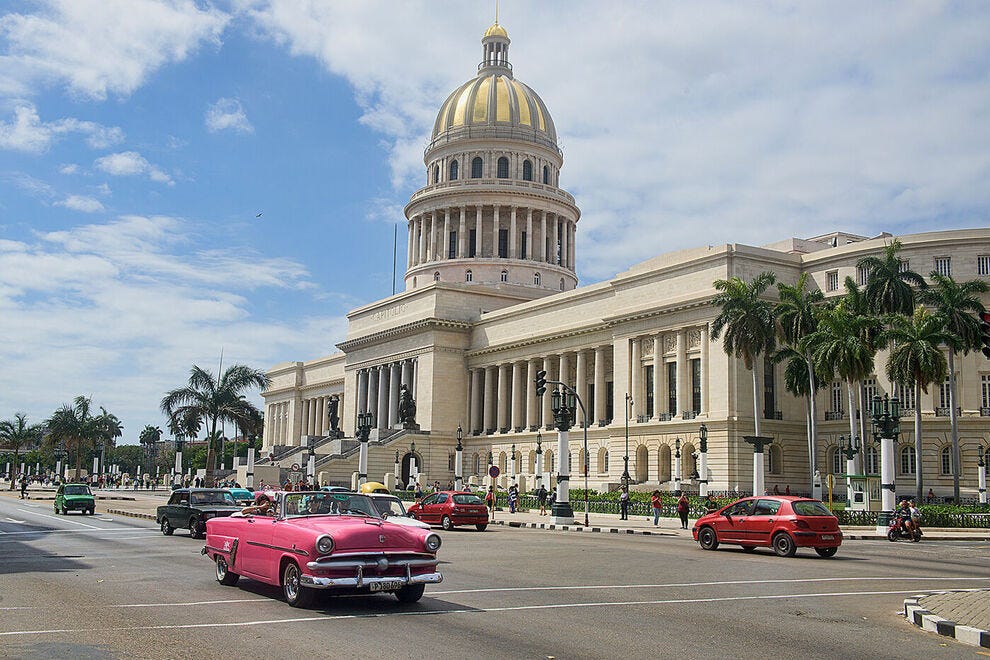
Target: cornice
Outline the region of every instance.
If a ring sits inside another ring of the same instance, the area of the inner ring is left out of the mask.
[[[357,338],[340,342],[336,346],[345,353],[355,350],[423,331],[442,328],[464,332],[470,332],[472,324],[465,322],[433,317],[423,319],[386,329]]]

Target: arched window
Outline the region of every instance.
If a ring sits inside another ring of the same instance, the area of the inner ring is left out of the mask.
[[[781,472],[782,465],[781,448],[776,445],[771,445],[767,454],[768,460],[767,471],[771,474],[777,474]]]
[[[500,281],[504,283],[508,283],[508,271],[506,270],[502,270],[500,276]]]
[[[904,445],[900,451],[900,462],[901,474],[906,475],[914,475],[916,472],[916,461],[913,447],[909,445]]]
[[[433,183],[439,183],[440,175],[440,170],[439,165],[434,166],[433,175]]]
[[[952,475],[952,457],[951,446],[945,446],[940,453],[940,466],[942,475]]]
[[[465,274],[465,281],[468,282],[472,282],[473,280],[473,274],[471,270],[467,270]]]
[[[497,178],[508,178],[509,174],[509,163],[508,158],[503,156],[497,160]]]
[[[472,160],[471,167],[471,178],[482,178],[483,172],[483,162],[481,157],[476,157]]]
[[[454,471],[455,467],[454,465],[455,461],[455,454],[453,453],[448,453],[448,470],[450,471]]]
[[[879,467],[878,452],[876,447],[871,446],[866,449],[866,472],[869,474],[879,474]]]
[[[508,457],[505,452],[501,452],[499,456],[499,468],[503,474],[507,473],[508,463]]]
[[[541,283],[541,274],[537,272],[538,273],[534,273],[533,280],[534,285],[540,285]]]
[[[543,169],[543,184],[549,184],[549,170],[548,166],[544,166]]]
[[[473,470],[473,474],[480,474],[480,455],[476,453],[472,457]]]
[[[830,454],[831,460],[832,474],[841,474],[845,473],[845,469],[843,467],[843,456],[838,447],[832,447]]]
[[[532,163],[529,159],[523,161],[523,180],[528,181],[533,181],[533,168]]]
[[[441,279],[439,271],[438,271],[434,273],[433,278],[434,281],[437,282]]]
[[[455,181],[458,179],[459,169],[458,161],[455,160],[451,162],[449,169],[449,178],[451,181]]]
[[[559,289],[560,291],[564,291],[565,289],[565,282],[563,278],[561,278],[559,282]]]

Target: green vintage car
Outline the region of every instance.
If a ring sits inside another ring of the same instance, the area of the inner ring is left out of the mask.
[[[55,514],[67,514],[71,511],[79,511],[91,515],[95,514],[95,497],[87,484],[61,484],[56,493],[54,504],[54,510]]]

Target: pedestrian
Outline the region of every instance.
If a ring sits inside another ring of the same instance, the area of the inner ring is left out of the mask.
[[[516,512],[516,508],[518,500],[518,487],[514,484],[509,488],[508,495],[508,500],[510,513],[513,514]]]
[[[549,495],[548,501],[548,505],[550,510],[551,516],[556,502],[556,490],[552,490]]]
[[[540,487],[537,492],[537,498],[539,506],[539,515],[546,515],[546,506],[548,493],[544,485],[541,483]]]
[[[20,482],[20,499],[25,499],[28,486],[28,480],[26,476],[22,474]]]
[[[495,505],[496,500],[494,490],[494,486],[490,485],[487,492],[485,496],[485,502],[490,511],[490,519],[494,521]]]
[[[927,502],[929,503],[933,503],[935,498],[935,496],[934,492],[932,488],[930,488],[927,495]]]
[[[681,525],[682,529],[687,530],[688,526],[689,502],[687,496],[681,491],[677,504],[677,511],[681,521]]]
[[[773,488],[773,494],[776,495],[780,495],[779,485],[775,484]]]
[[[714,513],[720,508],[719,505],[715,499],[712,494],[708,494],[704,503],[706,513]]]
[[[414,489],[415,496],[415,500],[418,504],[423,498],[423,491],[421,487],[417,482]]]
[[[619,497],[620,509],[620,520],[628,520],[629,497],[628,486],[623,486]]]
[[[789,484],[785,486],[785,495],[790,495],[790,489]]]
[[[655,527],[659,527],[659,521],[662,510],[662,502],[661,495],[659,490],[653,490],[651,497],[651,504],[653,511],[653,523]]]

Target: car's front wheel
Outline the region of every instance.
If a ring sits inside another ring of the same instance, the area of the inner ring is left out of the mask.
[[[219,583],[225,586],[234,586],[238,581],[239,575],[230,571],[226,561],[224,557],[218,555],[216,558],[216,578]]]
[[[705,526],[698,532],[698,541],[701,548],[705,550],[714,550],[718,548],[719,542],[716,534],[713,528]]]
[[[830,558],[834,556],[837,552],[838,548],[836,547],[818,547],[814,549],[818,555],[824,558]]]
[[[199,522],[197,518],[192,517],[189,522],[190,537],[194,539],[202,538],[198,528]]]
[[[60,511],[58,505],[56,505],[58,504],[54,505],[54,513],[55,515],[59,515]]]
[[[295,563],[290,561],[283,570],[282,579],[283,592],[286,602],[293,607],[306,607],[312,602],[314,595],[314,591],[301,585],[301,573],[298,567]]]
[[[450,517],[445,515],[441,519],[441,527],[446,531],[450,531],[454,526]]]
[[[793,540],[788,534],[782,532],[776,535],[773,539],[772,545],[774,551],[778,556],[785,557],[793,557],[796,552],[796,546]]]
[[[174,530],[166,516],[161,519],[160,527],[163,535],[169,536],[173,534]]]
[[[485,531],[488,525],[486,524],[476,524],[476,527],[477,531],[482,532],[480,531]]]
[[[395,593],[396,596],[401,603],[413,603],[419,601],[423,596],[425,589],[425,584],[412,584],[404,587]]]

